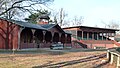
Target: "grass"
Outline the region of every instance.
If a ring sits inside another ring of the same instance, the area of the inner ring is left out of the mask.
[[[29,50],[27,51],[16,51],[15,54],[12,54],[12,53],[8,51],[4,53],[1,53],[0,56],[0,68],[42,68],[42,67],[44,68],[57,67],[61,66],[63,68],[85,68],[89,66],[89,68],[93,66],[95,64],[93,64],[96,60],[89,61],[85,62],[80,62],[78,61],[88,56],[96,55],[101,54],[106,52],[104,51],[90,51],[92,52],[88,51],[84,52],[80,51],[77,50],[77,52],[75,51],[63,51],[59,50],[61,51],[57,51],[41,50]]]

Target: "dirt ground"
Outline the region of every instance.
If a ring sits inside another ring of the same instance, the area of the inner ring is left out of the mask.
[[[107,60],[105,56],[106,55],[106,51],[92,51],[88,50],[90,51],[84,50],[85,51],[78,50],[74,51],[76,50],[71,51],[69,50],[60,51],[62,50],[52,50],[48,51],[44,50],[32,50],[34,51],[30,50],[32,51],[27,52],[29,51],[25,51],[15,52],[15,54],[7,53],[8,54],[4,53],[1,53],[0,56],[0,68],[95,68],[93,67],[100,68],[105,68],[110,65],[99,66],[101,67],[95,67],[98,65]]]

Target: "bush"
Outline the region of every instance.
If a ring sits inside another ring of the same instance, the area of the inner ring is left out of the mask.
[[[120,52],[120,48],[119,46],[116,50],[116,51]]]

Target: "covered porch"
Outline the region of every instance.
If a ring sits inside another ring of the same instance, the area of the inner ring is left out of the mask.
[[[50,48],[51,45],[55,43],[62,42],[60,43],[64,44],[64,47],[70,47],[71,45],[71,35],[66,33],[53,32],[40,29],[35,29],[27,28],[23,28],[25,29],[21,29],[20,34],[20,42],[19,49],[34,48]]]
[[[115,32],[113,31],[77,31],[77,39],[82,40],[109,40],[109,37],[114,37],[115,36]]]
[[[101,28],[90,28],[92,29],[88,28],[82,28],[78,30],[77,31],[77,37],[76,37],[79,41],[80,42],[87,45],[87,48],[110,48],[114,47],[114,41],[111,40],[114,40],[110,38],[112,37],[113,39],[115,35],[115,31],[117,30],[111,29],[107,29],[103,28],[105,29]]]

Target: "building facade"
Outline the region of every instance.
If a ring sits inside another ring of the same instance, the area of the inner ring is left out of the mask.
[[[64,47],[71,47],[71,34],[67,33],[64,31],[63,30],[58,24],[51,24],[47,23],[43,24],[34,24],[26,22],[18,21],[14,20],[10,20],[2,18],[0,18],[0,49],[21,49],[36,48],[50,48],[51,45],[55,43],[62,42],[60,43],[64,44]],[[43,23],[43,20],[42,21]]]
[[[72,33],[72,37],[73,47],[80,48],[78,47],[89,48],[97,48],[97,47],[101,48],[99,47],[104,48],[108,48],[117,47],[117,44],[116,46],[115,41],[110,39],[110,38],[115,36],[115,32],[119,30],[115,29],[113,29],[101,28],[95,27],[81,26],[77,26],[73,27],[70,27],[62,28],[66,31]]]

